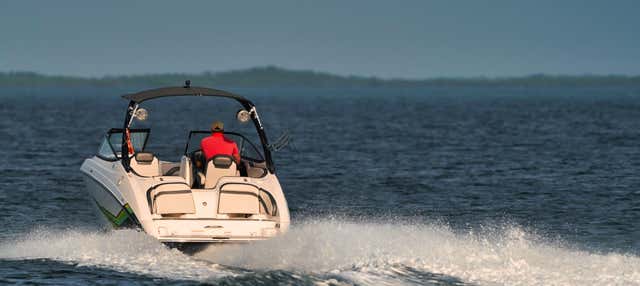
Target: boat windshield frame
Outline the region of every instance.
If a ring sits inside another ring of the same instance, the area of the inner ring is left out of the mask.
[[[198,96],[223,97],[233,99],[239,102],[245,110],[249,111],[252,121],[254,124],[262,145],[263,153],[267,168],[270,173],[275,174],[275,167],[273,163],[268,141],[265,131],[255,106],[251,101],[241,96],[222,90],[203,87],[193,87],[188,84],[181,87],[169,87],[153,89],[122,95],[123,98],[129,100],[129,104],[127,108],[124,123],[124,130],[129,129],[139,105],[145,101],[157,98],[167,97],[188,96]],[[122,164],[127,172],[131,171],[129,156],[122,156]],[[121,150],[122,154],[128,154],[128,149],[125,136],[122,136],[122,141]]]

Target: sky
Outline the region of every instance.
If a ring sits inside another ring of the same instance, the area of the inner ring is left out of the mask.
[[[0,0],[0,71],[33,71],[47,74],[87,76],[181,72],[223,71],[270,65],[293,69],[313,70],[344,75],[376,76],[386,78],[468,77],[483,76],[495,77],[537,74],[640,74],[640,1],[552,1],[546,0],[410,1],[335,1],[331,0],[313,1],[66,1]]]

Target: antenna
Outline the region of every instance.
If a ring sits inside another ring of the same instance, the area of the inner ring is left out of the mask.
[[[190,80],[186,80],[184,86],[182,87],[186,88],[190,88],[191,86],[191,82]]]

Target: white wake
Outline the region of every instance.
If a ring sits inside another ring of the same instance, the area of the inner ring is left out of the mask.
[[[58,261],[72,263],[82,266],[102,267],[119,271],[176,279],[195,280],[200,280],[226,276],[232,273],[220,269],[218,265],[196,260],[174,249],[170,249],[144,233],[133,230],[121,230],[105,232],[71,230],[61,231],[35,230],[21,239],[0,244],[0,259],[50,259]]]
[[[296,226],[285,236],[253,245],[217,247],[209,248],[196,257],[222,264],[254,269],[289,269],[315,273],[321,272],[343,274],[351,280],[359,281],[359,273],[365,278],[370,278],[372,274],[392,273],[388,276],[402,274],[402,269],[395,269],[398,265],[459,278],[464,281],[483,284],[518,285],[640,285],[640,257],[626,254],[600,254],[570,249],[550,242],[539,242],[518,227],[511,227],[487,234],[456,234],[447,227],[436,225],[389,223],[364,223],[327,220],[321,220]]]
[[[481,285],[640,285],[640,257],[631,254],[599,253],[578,250],[534,237],[518,227],[509,227],[481,234],[458,234],[446,227],[436,224],[362,222],[326,219],[318,219],[294,225],[287,234],[272,240],[252,244],[219,246],[211,247],[192,257],[168,248],[142,233],[134,231],[88,232],[73,230],[60,232],[50,231],[35,231],[16,241],[0,243],[0,259],[20,259],[43,258],[78,264],[82,266],[93,266],[174,279],[209,281],[229,276],[250,275],[254,271],[283,270],[323,277],[330,281],[338,280],[361,284],[420,284],[420,277],[413,277],[413,271],[441,274]],[[251,271],[236,271],[220,265],[239,267]]]

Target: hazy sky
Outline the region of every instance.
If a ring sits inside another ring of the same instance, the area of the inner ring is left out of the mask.
[[[341,74],[372,75],[384,77],[487,76],[525,75],[535,73],[570,74],[640,74],[640,1],[370,1],[86,1],[0,1],[0,71],[24,70],[55,74],[97,76],[108,74],[220,71],[258,66],[273,65],[295,69],[310,69]]]

